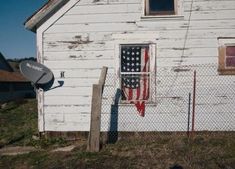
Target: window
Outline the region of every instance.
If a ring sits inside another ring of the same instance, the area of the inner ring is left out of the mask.
[[[137,45],[135,44],[131,45],[127,44],[129,45],[120,45],[120,79],[122,95],[121,96],[121,101],[124,102],[129,103],[137,100],[142,101],[149,101],[150,97],[150,79],[151,81],[150,74],[150,49],[149,45],[143,45],[145,44]]]
[[[234,46],[226,46],[226,50],[225,61],[225,67],[228,68],[235,68],[235,43]]]
[[[227,75],[235,74],[235,38],[219,38],[219,44],[220,42],[219,51],[219,63],[218,70],[220,74],[224,75],[229,74]]]
[[[149,16],[164,15],[175,15],[177,14],[176,5],[177,7],[176,0],[145,0],[145,16]]]

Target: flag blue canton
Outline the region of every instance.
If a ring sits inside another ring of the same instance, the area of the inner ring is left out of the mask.
[[[141,47],[135,46],[134,47],[132,46],[128,47],[126,46],[121,48],[121,71],[124,72],[133,72],[133,74],[131,75],[130,74],[122,76],[122,85],[125,87],[135,89],[139,87],[140,85],[140,75],[138,75],[134,74],[136,72],[141,72]]]
[[[139,46],[135,47],[122,47],[121,50],[121,71],[124,72],[141,72],[141,47],[137,47]]]

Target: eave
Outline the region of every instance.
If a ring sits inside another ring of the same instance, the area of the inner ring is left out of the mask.
[[[25,28],[33,32],[36,32],[37,28],[41,26],[44,22],[54,14],[70,0],[49,0],[48,2],[37,11],[25,21],[24,26],[25,24]]]

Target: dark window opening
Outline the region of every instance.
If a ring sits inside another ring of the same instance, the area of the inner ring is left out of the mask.
[[[146,15],[172,15],[176,14],[175,9],[175,0],[146,0]]]

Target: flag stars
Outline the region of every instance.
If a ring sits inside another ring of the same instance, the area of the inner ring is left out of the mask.
[[[125,72],[139,72],[141,69],[141,51],[141,47],[133,46],[126,46],[121,48],[121,70]]]

